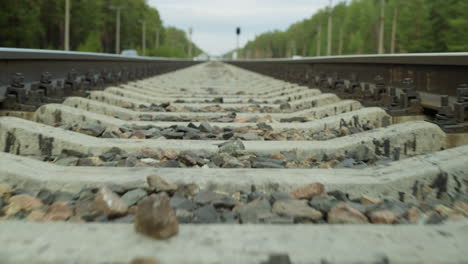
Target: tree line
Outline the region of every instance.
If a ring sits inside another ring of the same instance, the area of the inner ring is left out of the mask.
[[[248,58],[275,58],[297,56],[321,56],[328,55],[328,23],[330,14],[332,19],[331,48],[331,55],[362,54],[374,54],[379,52],[379,38],[381,30],[381,20],[383,24],[383,53],[453,52],[468,51],[468,17],[466,13],[468,9],[468,0],[387,0],[383,1],[379,0],[353,0],[348,3],[342,1],[330,9],[326,8],[319,11],[309,18],[292,25],[285,31],[274,31],[265,33],[258,36],[239,51],[241,57]]]
[[[195,44],[190,42],[185,31],[172,27],[165,27],[156,8],[150,7],[145,0],[133,0],[129,1],[113,0],[71,0],[70,23],[70,50],[92,52],[115,53],[117,12],[115,8],[121,8],[120,50],[134,49],[143,55],[142,44],[143,21],[145,24],[145,33],[146,55],[166,57],[188,57],[190,47],[192,43],[192,55],[196,56],[202,52]],[[65,0],[2,0],[2,6],[0,10],[0,47],[29,48],[64,50],[65,22]]]

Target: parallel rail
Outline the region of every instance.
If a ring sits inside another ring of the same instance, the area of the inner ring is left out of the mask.
[[[435,53],[431,54],[402,54],[322,57],[295,59],[272,59],[227,61],[231,64],[287,81],[301,84],[338,94],[341,98],[356,99],[368,106],[379,106],[384,107],[393,115],[415,115],[427,112],[440,112],[435,121],[447,131],[457,131],[466,130],[465,120],[467,116],[466,111],[468,107],[468,53]]]
[[[76,96],[85,95],[87,90],[99,90],[109,86],[149,77],[190,66],[198,63],[190,60],[146,57],[128,57],[116,55],[92,53],[71,52],[0,48],[0,109],[20,110],[33,111],[42,104],[61,101],[68,96]]]

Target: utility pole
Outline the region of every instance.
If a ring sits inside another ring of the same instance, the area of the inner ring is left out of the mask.
[[[241,32],[241,28],[239,27],[237,27],[236,30],[236,47],[235,58],[236,60],[239,56],[240,58],[239,49],[239,41]]]
[[[384,52],[384,43],[385,17],[385,0],[381,0],[381,5],[380,24],[379,36],[378,49],[378,54],[383,54]]]
[[[146,54],[146,21],[143,20],[141,21],[142,25],[142,56],[145,56]]]
[[[189,28],[189,32],[188,30],[189,36],[189,48],[188,52],[189,58],[192,58],[192,40],[193,28]]]
[[[65,0],[65,24],[64,49],[65,51],[69,51],[70,49],[70,0]]]
[[[341,26],[339,36],[339,53],[337,54],[342,55],[343,51],[343,36],[344,38],[343,34],[344,34],[343,30],[343,26]]]
[[[158,27],[156,30],[156,37],[155,44],[155,48],[159,48],[160,44],[160,30]]]
[[[119,6],[110,6],[112,7],[108,7],[112,10],[116,10],[116,33],[115,52],[116,54],[120,54],[120,36],[121,18],[121,10],[126,8]]]
[[[321,56],[321,24],[319,24],[317,30],[317,56]]]
[[[333,24],[332,15],[332,0],[330,0],[330,3],[328,15],[328,37],[327,52],[327,56],[331,56],[332,54],[332,26],[333,28],[332,22]]]
[[[391,48],[391,52],[393,55],[396,51],[396,40],[397,26],[398,10],[398,6],[395,6],[393,16],[392,31]]]

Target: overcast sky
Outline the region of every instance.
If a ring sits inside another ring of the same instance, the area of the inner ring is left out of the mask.
[[[242,29],[241,41],[241,46],[253,39],[258,35],[264,32],[276,29],[285,30],[290,25],[295,22],[308,18],[318,10],[325,7],[329,2],[329,0],[149,0],[148,3],[159,10],[163,21],[166,26],[174,26],[187,31],[190,26],[194,31],[193,38],[194,42],[202,49],[212,55],[220,55],[235,48],[236,43],[235,28],[239,25]]]

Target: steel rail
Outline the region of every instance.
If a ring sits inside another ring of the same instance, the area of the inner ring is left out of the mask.
[[[193,65],[199,63],[192,60],[154,57],[130,57],[108,54],[25,49],[0,48],[0,109],[32,111],[44,103],[59,102],[68,96],[84,96],[88,90],[99,90],[111,85],[115,85],[164,73]]]
[[[274,59],[228,60],[224,62],[290,82],[296,83],[314,88],[319,88],[325,92],[332,92],[345,99],[357,99],[367,106],[380,106],[386,108],[390,114],[398,116],[409,115],[420,115],[429,111],[433,113],[438,112],[435,121],[447,130],[468,130],[468,126],[465,121],[468,116],[468,53],[423,53],[417,54],[358,55],[321,57],[310,57],[294,59]]]

